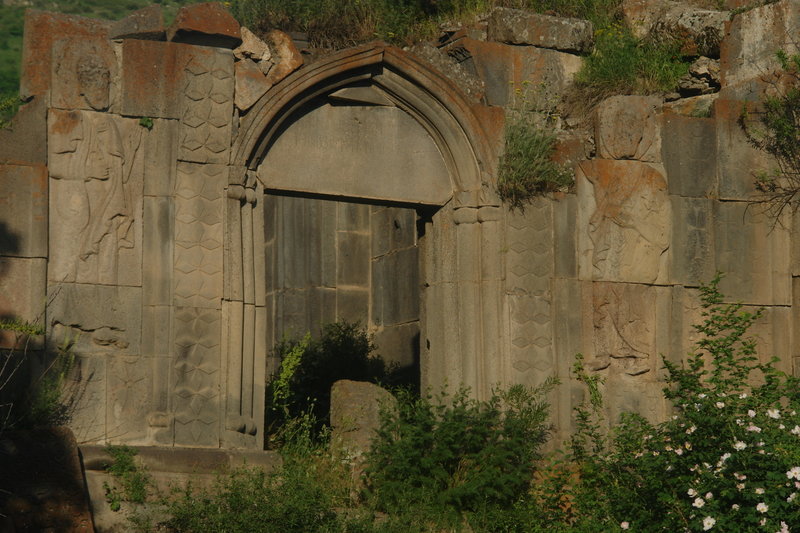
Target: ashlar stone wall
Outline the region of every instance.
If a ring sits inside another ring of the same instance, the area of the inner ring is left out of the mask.
[[[583,389],[569,377],[576,352],[584,353],[588,368],[604,377],[610,417],[629,409],[655,420],[666,416],[661,356],[679,362],[695,342],[694,324],[700,317],[698,286],[719,271],[727,273],[721,287],[731,300],[765,311],[756,329],[763,357],[780,356],[782,369],[794,374],[800,273],[793,217],[787,210],[777,222],[754,206],[753,171],[771,165],[766,156],[749,145],[737,122],[740,109],[761,97],[765,74],[776,68],[768,50],[793,49],[800,14],[794,2],[786,0],[741,13],[720,27],[720,92],[666,103],[662,97],[616,96],[602,102],[589,122],[562,120],[558,157],[575,169],[575,190],[537,198],[523,210],[508,210],[495,191],[505,109],[518,105],[516,88],[534,85],[543,105],[569,87],[591,44],[592,29],[584,22],[499,10],[475,27],[454,29],[439,47],[419,45],[409,52],[375,42],[308,62],[287,34],[274,30],[264,42],[239,25],[217,3],[184,7],[171,27],[164,27],[158,8],[146,8],[115,24],[37,11],[27,12],[21,93],[27,100],[10,130],[0,132],[0,315],[46,324],[49,344],[32,339],[42,361],[57,343],[72,343],[76,361],[66,393],[76,402],[72,426],[79,442],[222,448],[263,447],[264,383],[276,364],[267,357],[275,341],[337,319],[362,319],[374,334],[381,353],[403,364],[419,364],[423,387],[464,384],[485,398],[497,384],[537,384],[554,374],[563,382],[552,398],[558,438],[567,436]],[[706,18],[721,26],[726,17],[711,12]]]

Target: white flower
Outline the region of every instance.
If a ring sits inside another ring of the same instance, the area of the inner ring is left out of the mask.
[[[796,499],[798,493],[794,492],[787,497],[786,501],[789,503],[790,503]]]
[[[748,410],[748,416],[752,418],[756,416],[756,412],[755,411],[751,409],[752,410]]]
[[[747,394],[745,393],[741,393],[739,396],[740,399],[744,399],[747,398]]]
[[[780,526],[781,524],[781,529],[777,532],[775,533],[790,533],[790,531],[787,524],[783,521],[781,521]]]
[[[698,398],[702,399],[706,397],[706,394],[704,393],[700,393],[699,395],[698,393]]]
[[[736,441],[733,446],[735,450],[739,451],[743,450],[747,448],[747,444],[741,441]]]
[[[693,425],[687,429],[686,430],[686,434],[690,434],[689,435],[695,432],[697,428],[695,428],[697,427]]]
[[[779,419],[780,417],[780,413],[779,409],[768,409],[767,412],[768,417],[775,419]]]
[[[723,462],[728,460],[731,456],[732,455],[728,452],[726,452],[720,457],[720,461],[722,461]]]
[[[711,492],[707,492],[705,495],[705,499],[708,500],[712,499],[713,497],[713,493]]]
[[[745,484],[743,483],[738,483],[736,486],[737,489],[739,490],[743,490],[745,488]]]
[[[790,432],[795,435],[800,435],[800,426],[796,425],[795,425],[793,429]]]
[[[749,431],[759,433],[761,432],[761,428],[752,424],[750,424],[746,429]]]
[[[683,449],[681,448],[677,448],[674,450],[677,455],[681,456],[683,453]]]
[[[784,430],[785,429],[785,425],[783,424],[779,424],[779,428],[780,430]]]
[[[740,419],[736,419],[735,421],[737,425],[741,426],[745,423]]]
[[[738,510],[740,509],[740,505],[738,504],[733,504],[731,507],[732,510]]]
[[[715,406],[720,409],[724,408],[726,403],[719,401],[715,403]]]
[[[733,473],[735,474],[733,474],[736,479],[740,481],[743,481],[747,479],[747,476],[736,472]]]
[[[697,499],[696,497],[692,505],[696,508],[701,508],[705,505],[705,501],[702,498],[698,497]]]
[[[624,530],[628,530],[630,525],[629,522],[625,521],[624,521],[620,523],[620,528]]]
[[[768,505],[762,502],[758,504],[757,503],[756,509],[758,512],[765,513],[767,512],[769,508]]]
[[[684,446],[686,449],[687,450],[691,450],[692,448],[692,447],[691,443],[685,441]]]
[[[703,531],[707,531],[713,528],[716,522],[716,520],[712,517],[708,516],[704,518],[703,523]]]
[[[754,492],[759,495],[764,494],[765,490],[762,488],[757,488],[753,490],[755,491]]]
[[[790,469],[790,470],[786,472],[786,475],[788,479],[795,479],[800,480],[800,466],[795,466]]]
[[[697,492],[694,488],[689,488],[687,492],[687,495],[691,497],[693,497],[697,496],[698,493]]]

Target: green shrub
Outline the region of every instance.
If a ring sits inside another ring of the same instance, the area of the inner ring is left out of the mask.
[[[383,412],[381,425],[367,459],[367,481],[369,489],[379,509],[402,514],[410,509],[410,513],[446,520],[465,512],[477,513],[488,509],[511,508],[517,500],[525,495],[533,479],[534,461],[540,457],[539,449],[549,435],[548,404],[543,398],[557,382],[549,380],[539,388],[530,389],[517,385],[505,391],[496,391],[488,401],[473,400],[463,388],[451,397],[444,393],[436,397],[418,398],[410,394],[400,394],[398,409]]]
[[[535,197],[548,192],[567,189],[573,182],[573,172],[553,160],[557,139],[555,133],[537,125],[531,114],[524,112],[515,112],[508,117],[505,128],[505,150],[500,162],[497,188],[500,198],[513,208],[522,208]]]
[[[281,362],[280,368],[269,383],[267,389],[269,427],[273,433],[290,421],[311,420],[317,431],[328,424],[330,407],[330,389],[334,382],[341,379],[378,382],[389,377],[389,369],[381,358],[373,354],[375,348],[366,332],[360,324],[341,321],[323,326],[321,338],[316,340],[307,335],[304,339],[283,341],[276,346],[273,353]]]
[[[576,83],[583,97],[596,103],[609,96],[619,94],[648,94],[674,91],[680,78],[688,73],[689,63],[683,60],[680,50],[680,42],[663,35],[658,41],[651,39],[637,40],[628,28],[616,24],[606,27],[602,27],[595,32],[595,48],[592,54],[587,57],[581,70],[576,77]]]
[[[181,533],[205,533],[215,531],[251,533],[311,533],[319,531],[331,531],[336,518],[333,508],[333,500],[316,478],[317,472],[301,463],[289,463],[276,474],[268,474],[261,470],[244,468],[218,478],[211,490],[197,490],[189,487],[173,494],[166,507],[167,514],[171,517],[165,524],[174,531]]]
[[[583,446],[574,466],[576,474],[571,482],[562,476],[562,494],[570,503],[571,515],[561,514],[561,524],[580,530],[616,530],[622,526],[635,530],[660,531],[788,531],[787,526],[800,524],[800,381],[775,369],[776,359],[761,363],[756,354],[756,343],[746,333],[761,314],[745,311],[740,304],[723,304],[717,278],[701,290],[705,319],[695,327],[702,337],[683,365],[665,362],[668,386],[664,395],[674,403],[675,415],[667,422],[653,426],[638,416],[628,415],[613,428],[606,451]],[[583,442],[598,442],[597,435],[589,435]]]
[[[105,450],[112,458],[112,462],[105,470],[115,479],[119,486],[115,487],[104,482],[104,488],[107,501],[113,511],[119,511],[123,501],[139,504],[145,503],[148,498],[148,491],[152,484],[149,474],[140,466],[136,462],[135,457],[138,453],[136,449],[125,445],[108,445]]]

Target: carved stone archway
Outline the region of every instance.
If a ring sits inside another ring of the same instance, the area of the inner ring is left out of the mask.
[[[292,192],[291,179],[278,184],[262,182],[256,171],[291,116],[314,99],[351,87],[372,86],[423,127],[438,148],[449,176],[449,191],[437,198],[410,200],[439,207],[421,241],[421,365],[423,386],[462,382],[481,396],[503,377],[500,328],[502,280],[500,259],[501,237],[501,211],[491,183],[496,161],[497,134],[502,124],[502,113],[469,100],[449,80],[412,55],[380,42],[339,52],[292,74],[265,94],[249,111],[242,121],[232,149],[230,181],[227,188],[225,270],[223,361],[227,362],[225,386],[225,441],[232,446],[254,446],[263,439],[263,388],[267,350],[264,332],[267,325],[265,304],[264,215],[261,199],[266,188]],[[410,202],[408,198],[377,192],[386,201]],[[359,192],[341,191],[342,196],[359,196]],[[300,192],[315,193],[306,186]]]

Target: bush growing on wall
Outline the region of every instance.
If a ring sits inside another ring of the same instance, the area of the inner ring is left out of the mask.
[[[550,499],[550,516],[566,530],[703,531],[784,531],[800,523],[800,381],[775,369],[776,358],[762,363],[756,355],[755,341],[746,334],[761,313],[745,311],[740,304],[723,304],[717,278],[701,290],[704,311],[702,323],[694,327],[703,336],[682,366],[666,362],[667,380],[666,397],[674,403],[675,415],[666,422],[654,427],[638,416],[627,415],[613,429],[607,451],[595,423],[584,424],[576,448],[575,476],[552,476],[560,481],[560,498]],[[597,421],[599,404],[578,409],[585,421]],[[581,371],[579,376],[596,396],[597,382]],[[569,501],[569,514],[552,503]],[[547,503],[546,496],[540,493],[540,503]]]

